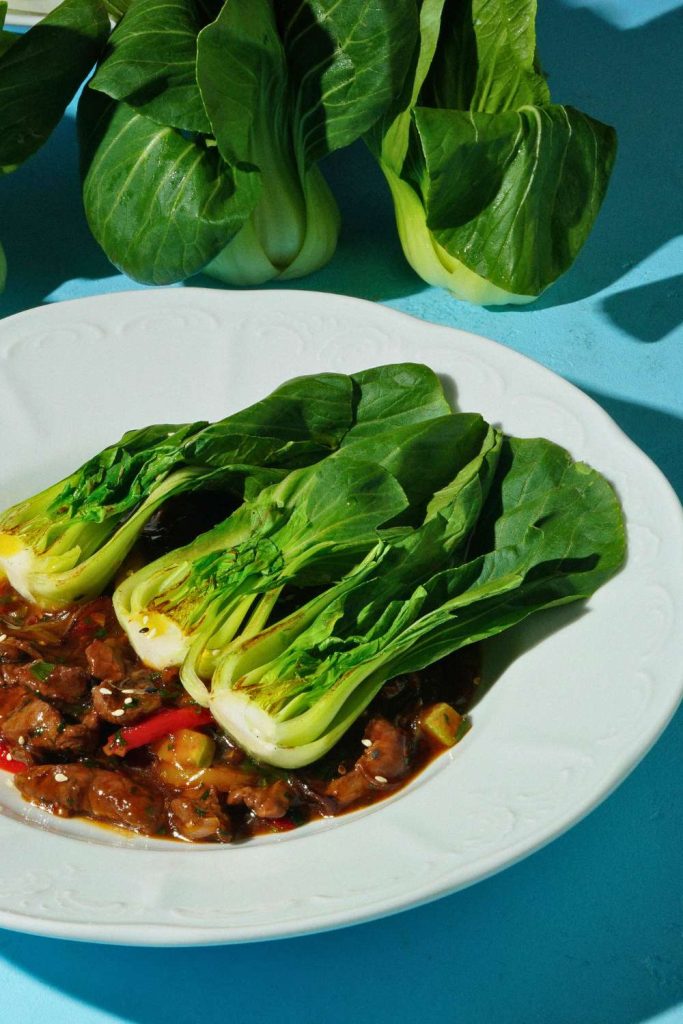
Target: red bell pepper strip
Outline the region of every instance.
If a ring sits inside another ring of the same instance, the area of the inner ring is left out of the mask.
[[[106,753],[124,756],[129,751],[156,741],[171,733],[184,728],[196,728],[211,724],[214,720],[209,710],[195,705],[188,705],[183,707],[164,709],[137,723],[123,728],[110,737],[104,749]]]
[[[270,819],[269,823],[276,831],[281,832],[292,830],[297,827],[295,822],[290,818],[285,816],[283,817]]]
[[[10,749],[4,741],[0,740],[0,769],[16,774],[21,772],[27,770],[28,766],[25,762],[14,759]]]

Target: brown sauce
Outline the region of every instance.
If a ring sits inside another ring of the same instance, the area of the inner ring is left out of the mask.
[[[374,804],[409,784],[445,748],[424,732],[421,722],[424,709],[444,701],[462,717],[460,734],[469,726],[466,715],[478,683],[479,651],[470,647],[423,671],[389,681],[339,743],[317,763],[291,772],[256,764],[209,723],[195,729],[213,742],[213,761],[190,777],[173,765],[173,738],[129,750],[118,742],[127,729],[169,710],[193,707],[179,683],[176,671],[152,672],[139,661],[116,620],[109,596],[57,612],[46,612],[24,601],[6,582],[0,582],[0,767],[14,766],[16,784],[24,798],[62,816],[84,817],[139,833],[196,842],[240,841],[255,835],[286,831],[322,817],[331,817]]]

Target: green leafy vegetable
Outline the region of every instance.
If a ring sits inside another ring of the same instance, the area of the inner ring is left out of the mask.
[[[345,378],[348,388],[347,431],[327,448],[338,447],[334,458],[320,464],[312,453],[305,462],[300,451],[288,464],[298,470],[264,490],[263,476],[247,489],[247,501],[225,521],[187,546],[158,559],[128,578],[114,593],[116,611],[138,653],[155,668],[181,663],[198,631],[202,632],[203,648],[216,646],[205,637],[238,630],[257,595],[265,594],[258,616],[271,609],[272,591],[282,584],[287,573],[309,571],[314,558],[320,573],[323,553],[328,576],[350,568],[349,551],[363,552],[374,543],[376,526],[400,513],[406,503],[423,504],[436,480],[447,477],[453,458],[451,448],[457,436],[462,446],[475,442],[482,422],[478,417],[452,417],[437,376],[420,364],[389,364]],[[198,434],[187,449],[193,460],[219,465],[232,445],[229,422]],[[326,537],[324,546],[313,549],[312,537]],[[318,424],[319,436],[325,440],[329,426]],[[438,457],[433,457],[434,442],[442,441]],[[428,473],[422,467],[427,457],[432,462]],[[291,419],[287,405],[279,413]],[[337,541],[330,543],[331,529]],[[322,391],[318,403],[324,408]],[[475,440],[468,441],[468,428]],[[300,471],[307,463],[313,469]]]
[[[140,113],[161,125],[208,134],[211,128],[197,87],[196,72],[197,34],[211,19],[203,5],[193,0],[165,0],[151,4],[137,1],[130,4],[125,18],[112,33],[102,62],[89,85],[114,99],[127,102]],[[216,14],[221,4],[214,4]],[[159,46],[160,38],[164,40],[163,48]]]
[[[222,5],[211,0],[133,0],[111,37],[109,48],[80,104],[79,119],[83,150],[84,204],[92,231],[112,261],[135,279],[159,284],[179,280],[203,268],[232,284],[256,284],[274,277],[298,277],[322,265],[334,252],[339,227],[337,207],[316,163],[325,155],[359,138],[386,109],[402,83],[414,43],[416,20],[413,0],[302,0],[275,4],[270,0],[230,0]],[[111,103],[91,97],[95,90],[110,97]]]
[[[119,443],[107,448],[61,482],[5,511],[0,517],[0,566],[20,594],[44,606],[57,607],[98,594],[113,576],[152,513],[173,495],[202,487],[231,493],[236,500],[282,479],[290,470],[313,464],[342,445],[357,420],[368,409],[371,415],[381,415],[382,401],[389,412],[401,406],[410,418],[410,400],[414,403],[413,419],[418,422],[425,412],[419,406],[424,401],[428,410],[448,409],[437,378],[428,368],[410,364],[396,364],[353,377],[340,374],[323,374],[293,379],[279,387],[269,397],[215,424],[158,425],[126,433]],[[376,398],[376,380],[383,381],[383,400]]]
[[[368,136],[392,191],[401,241],[408,261],[427,282],[448,288],[457,297],[484,304],[530,302],[571,265],[587,237],[604,198],[615,155],[615,131],[572,108],[551,103],[546,81],[539,69],[535,46],[536,0],[422,0],[421,33],[411,81],[393,109]]]
[[[435,490],[452,478],[455,465],[468,463],[479,451],[488,427],[478,415],[448,415],[389,430],[377,425],[375,434],[368,434],[362,421],[349,431],[339,451],[308,469],[297,470],[236,511],[231,517],[187,546],[165,556],[129,577],[116,591],[113,605],[141,659],[157,668],[183,663],[183,680],[196,699],[206,701],[206,692],[199,678],[209,678],[215,664],[214,654],[241,631],[248,636],[265,626],[285,585],[327,586],[349,570],[376,544],[382,526],[401,529],[422,518]]]
[[[483,451],[475,471],[470,465],[465,486],[451,488],[432,505],[422,527],[397,540],[379,545],[354,572],[286,618],[256,636],[229,646],[222,654],[213,677],[209,705],[216,719],[253,757],[289,769],[310,763],[331,748],[389,678],[418,670],[465,645],[498,633],[538,610],[587,597],[622,565],[625,543],[620,506],[609,483],[583,463],[574,463],[565,451],[548,441],[507,438]],[[463,548],[464,534],[452,528],[459,521],[470,538]],[[462,517],[463,503],[470,513]]]
[[[109,32],[109,23],[105,6],[100,0],[65,0],[59,6],[23,35],[3,31],[0,35],[0,173],[9,173],[15,170],[41,147],[55,128],[83,80],[100,55]],[[0,288],[5,285],[5,257],[0,247]],[[7,5],[3,2],[0,6],[0,30],[4,22]]]
[[[35,661],[30,666],[30,673],[35,679],[41,682],[45,682],[49,677],[56,666],[52,663],[43,661]]]
[[[206,146],[202,140],[189,139],[175,129],[161,125],[126,104],[117,102],[86,88],[79,104],[78,120],[83,178],[83,201],[91,230],[111,260],[131,278],[163,286],[196,273],[238,232],[257,195],[258,183],[252,173],[225,165],[217,150]]]

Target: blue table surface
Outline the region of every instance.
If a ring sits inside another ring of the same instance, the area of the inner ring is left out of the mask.
[[[683,713],[679,712],[661,739],[615,794],[572,831],[512,869],[435,904],[345,931],[267,944],[190,950],[145,950],[63,942],[0,931],[0,1002],[3,1018],[16,1024],[40,1021],[69,1024],[255,1021],[338,1024],[358,1018],[400,1024],[418,1019],[476,1024],[626,1024],[683,1022],[683,808],[680,765]],[[575,266],[549,293],[531,307],[493,311],[469,307],[424,284],[403,261],[382,177],[360,144],[328,161],[327,173],[340,202],[345,226],[337,253],[327,268],[293,286],[370,298],[430,321],[454,325],[491,337],[545,364],[589,392],[656,463],[683,496],[683,374],[680,116],[683,17],[677,0],[545,0],[539,19],[540,50],[554,95],[618,127],[620,152],[610,192],[594,232]],[[48,302],[139,286],[112,269],[89,235],[80,206],[72,109],[42,151],[0,187],[0,229],[10,268],[0,310],[5,315]],[[216,286],[200,276],[191,285]]]

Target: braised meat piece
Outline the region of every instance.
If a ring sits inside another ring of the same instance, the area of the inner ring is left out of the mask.
[[[21,665],[14,664],[0,666],[0,679],[4,685],[22,685],[45,699],[61,701],[68,703],[76,703],[82,699],[88,688],[88,676],[84,669],[75,666],[50,664],[41,660]]]
[[[60,816],[65,817],[82,814],[147,834],[157,832],[164,819],[164,807],[161,795],[149,785],[119,771],[109,771],[78,764],[45,765],[29,769],[15,777],[15,784],[24,798]]]
[[[279,780],[271,784],[263,787],[247,785],[239,785],[231,788],[227,797],[228,805],[236,805],[242,803],[250,809],[258,818],[279,818],[287,814],[294,794],[288,783],[284,780]]]
[[[409,763],[408,741],[405,733],[385,719],[380,717],[371,720],[366,728],[363,743],[367,748],[357,761],[352,770],[332,781],[325,789],[325,794],[334,798],[341,807],[346,807],[365,797],[373,790],[382,789],[389,783],[401,778],[408,771]]]
[[[85,798],[94,769],[78,764],[62,765],[44,765],[31,768],[15,777],[15,785],[24,798],[58,816],[65,817],[84,812]]]
[[[95,769],[87,795],[88,801],[86,812],[104,820],[142,832],[156,832],[165,818],[163,799],[159,793],[147,784],[142,783],[120,771],[111,771]]]
[[[217,792],[214,788],[199,785],[188,787],[177,797],[170,801],[170,808],[174,827],[178,834],[191,841],[211,840],[225,843],[231,839],[231,823],[221,806]]]
[[[131,673],[119,682],[114,683],[108,679],[92,689],[93,706],[99,717],[118,726],[129,724],[159,709],[163,702],[163,692],[159,674],[148,670],[142,669]]]
[[[33,696],[22,686],[0,688],[0,732],[9,743],[22,745],[31,750],[84,752],[92,748],[95,738],[91,721],[84,724],[68,724],[60,712],[45,701]]]
[[[95,639],[85,649],[85,654],[88,664],[90,673],[95,679],[119,682],[125,677],[126,669],[125,660],[120,647],[115,641]]]
[[[396,780],[406,774],[409,764],[407,735],[384,718],[378,717],[370,721],[365,731],[365,740],[369,740],[370,744],[358,760],[356,765],[367,777],[376,781],[378,776],[383,777],[390,781]]]

